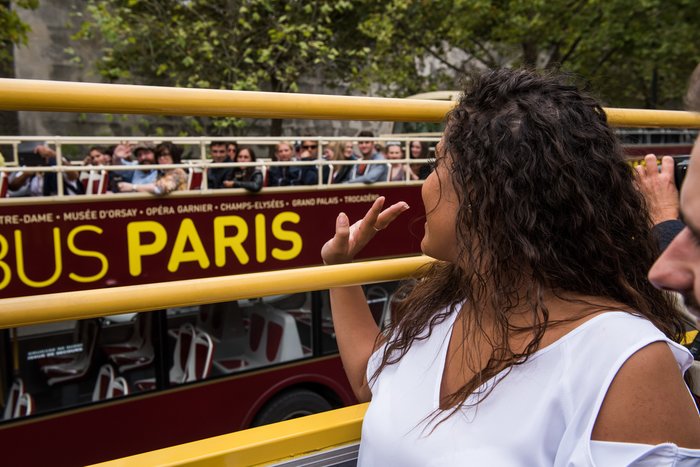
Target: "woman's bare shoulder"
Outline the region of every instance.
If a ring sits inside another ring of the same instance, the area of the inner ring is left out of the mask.
[[[677,362],[667,343],[660,341],[649,344],[632,355],[621,367],[609,388],[597,418],[592,435],[593,440],[651,444],[671,442],[681,447],[696,449],[700,448],[700,419],[694,402],[685,385]]]

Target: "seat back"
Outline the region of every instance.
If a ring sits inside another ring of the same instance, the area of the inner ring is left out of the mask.
[[[7,196],[8,186],[9,181],[8,178],[8,173],[6,172],[0,172],[0,198],[3,198]]]
[[[88,194],[89,186],[90,174],[91,176],[92,171],[88,171],[82,170],[84,171],[80,171],[79,180],[82,184],[85,190],[86,194]]]
[[[92,399],[93,402],[104,400],[109,398],[109,392],[115,376],[113,367],[109,364],[106,364],[100,367],[95,385],[93,390]]]
[[[187,189],[190,190],[198,190],[201,188],[202,182],[204,175],[204,169],[201,167],[193,166],[188,168],[188,172]]]
[[[263,164],[256,166],[256,169],[260,171],[262,175],[262,179],[263,181],[262,186],[264,187],[268,186],[268,169],[267,165]]]
[[[296,321],[292,315],[282,310],[268,310],[266,327],[267,335],[265,345],[265,359],[270,363],[287,361],[302,358],[303,352]]]
[[[124,396],[129,394],[129,389],[127,381],[124,377],[119,376],[119,377],[114,378],[111,382],[108,393],[109,394],[109,398],[118,397]]]
[[[16,378],[13,382],[7,397],[3,418],[8,419],[13,418],[21,396],[24,394],[24,386],[22,378]]]
[[[186,366],[192,352],[193,342],[195,334],[195,329],[193,325],[189,323],[186,323],[181,326],[177,335],[173,358],[173,365],[169,372],[169,378],[171,383],[179,384],[185,382],[187,375],[187,371]]]
[[[33,414],[34,408],[34,402],[32,397],[30,394],[25,392],[19,398],[18,403],[15,410],[14,418],[25,417]]]
[[[202,330],[197,330],[194,336],[192,344],[192,349],[188,357],[185,381],[194,381],[207,378],[211,372],[213,361],[214,344],[210,335]]]
[[[366,296],[368,305],[376,323],[381,327],[387,317],[387,313],[389,308],[389,293],[383,286],[372,286],[367,289]]]

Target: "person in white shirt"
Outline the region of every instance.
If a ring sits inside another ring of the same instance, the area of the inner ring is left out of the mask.
[[[383,334],[373,320],[360,287],[331,289],[333,320],[344,369],[359,401],[371,401],[364,420],[359,460],[361,466],[487,465],[530,466],[628,465],[632,464],[690,466],[700,463],[700,416],[682,376],[693,361],[689,351],[676,343],[687,325],[670,296],[655,288],[645,277],[658,252],[645,204],[600,104],[560,75],[501,69],[475,77],[448,118],[445,133],[436,150],[436,168],[421,188],[427,216],[421,250],[437,260],[395,296],[392,306],[393,320]],[[321,254],[326,265],[347,262],[409,206],[399,201],[382,211],[385,199],[379,197],[362,220],[352,224],[343,212],[337,217],[335,236],[324,245]]]

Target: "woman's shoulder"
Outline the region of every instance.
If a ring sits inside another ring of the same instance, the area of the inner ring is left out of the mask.
[[[592,438],[596,440],[648,444],[654,445],[671,441],[680,447],[700,449],[700,419],[692,397],[683,379],[683,368],[667,342],[656,341],[642,347],[627,358],[615,374],[613,379],[607,390],[593,429]]]

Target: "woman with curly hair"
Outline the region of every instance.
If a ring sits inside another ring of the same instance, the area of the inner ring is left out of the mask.
[[[696,465],[700,460],[700,417],[682,375],[692,363],[691,353],[676,343],[686,325],[670,297],[647,282],[647,272],[658,253],[646,206],[600,104],[561,76],[506,69],[488,72],[475,78],[447,119],[446,131],[436,153],[436,168],[421,188],[427,216],[421,250],[436,260],[399,294],[392,323],[382,334],[373,320],[359,286],[331,290],[333,318],[344,367],[358,400],[371,402],[364,420],[359,465],[562,465],[626,465],[642,461],[649,465]],[[324,245],[322,255],[326,264],[346,262],[409,206],[400,201],[382,212],[384,198],[379,198],[361,221],[351,225],[345,213],[337,216],[335,236]]]

